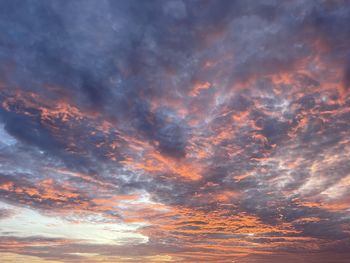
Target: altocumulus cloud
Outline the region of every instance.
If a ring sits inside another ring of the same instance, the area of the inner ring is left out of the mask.
[[[348,161],[350,149],[350,98],[349,94],[350,72],[350,7],[346,1],[209,0],[123,1],[91,0],[55,1],[5,0],[0,3],[0,253],[5,262],[226,262],[252,263],[305,261],[313,263],[348,262],[350,247],[350,165]]]

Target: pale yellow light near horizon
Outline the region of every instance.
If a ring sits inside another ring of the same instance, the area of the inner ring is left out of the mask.
[[[47,238],[56,238],[74,240],[79,243],[85,244],[114,245],[119,245],[128,243],[128,240],[132,240],[133,244],[138,243],[140,244],[148,242],[148,237],[136,232],[138,228],[142,226],[141,224],[107,223],[97,223],[93,221],[75,222],[69,221],[57,216],[51,216],[43,214],[29,208],[15,206],[1,202],[0,203],[0,208],[10,210],[13,214],[7,218],[1,220],[0,231],[1,236],[20,237],[20,238],[31,237],[35,232],[35,236]]]

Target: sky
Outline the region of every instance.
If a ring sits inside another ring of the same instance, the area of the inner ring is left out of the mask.
[[[67,1],[1,0],[0,5],[0,261],[6,263],[87,263],[172,262],[195,263],[207,262],[224,263],[347,263],[350,256],[350,3],[344,0],[143,0],[75,0]]]

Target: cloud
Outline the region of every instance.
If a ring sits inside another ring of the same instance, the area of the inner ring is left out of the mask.
[[[160,262],[279,262],[282,254],[285,261],[327,262],[333,258],[339,263],[349,248],[349,102],[349,31],[346,26],[350,18],[350,10],[344,1],[224,1],[77,1],[62,3],[54,1],[36,2],[1,1],[0,6],[0,132],[0,220],[7,223],[1,227],[0,249],[9,260],[35,257],[58,262]],[[35,231],[23,227],[23,222],[36,226]],[[128,228],[126,232],[115,230],[120,224]],[[84,236],[92,242],[83,242]]]

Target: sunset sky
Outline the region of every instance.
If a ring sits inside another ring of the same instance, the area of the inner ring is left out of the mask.
[[[0,263],[150,263],[155,262],[212,263],[350,263],[350,1],[323,0],[71,0],[0,0]]]

